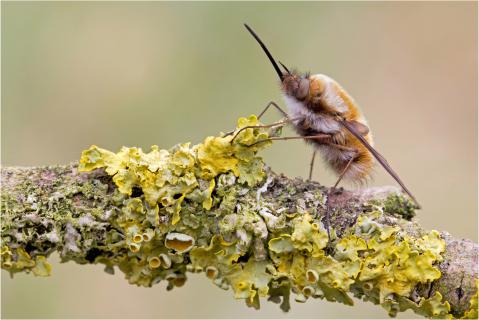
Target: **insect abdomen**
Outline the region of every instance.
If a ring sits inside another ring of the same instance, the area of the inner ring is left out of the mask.
[[[335,147],[327,145],[320,145],[319,148],[323,157],[330,167],[339,175],[341,174],[352,157],[354,158],[344,175],[344,179],[355,182],[360,183],[366,182],[370,178],[374,164],[374,158],[368,150],[362,146],[354,146],[357,151],[356,153],[349,151],[339,150]],[[349,143],[345,146],[353,147]]]

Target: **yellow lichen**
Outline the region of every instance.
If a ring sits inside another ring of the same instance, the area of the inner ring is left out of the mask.
[[[42,256],[36,256],[35,261],[35,266],[32,268],[32,272],[37,276],[41,276],[43,277],[50,276],[51,272],[51,265],[46,261],[46,257]]]
[[[214,189],[215,185],[215,180],[213,179],[211,179],[209,184],[209,188],[207,190],[206,198],[203,202],[202,205],[204,209],[209,210],[210,210],[212,206],[213,200],[211,197],[211,195]]]
[[[269,249],[273,252],[276,253],[286,253],[293,252],[295,248],[291,239],[291,235],[285,234],[279,237],[271,239],[268,244]]]
[[[239,160],[234,156],[234,146],[230,143],[231,137],[208,137],[203,144],[197,147],[197,155],[201,170],[201,178],[206,180],[211,179],[219,174],[231,171],[236,175],[239,174],[237,166]]]
[[[475,294],[471,297],[469,305],[469,310],[465,312],[462,318],[465,319],[477,319],[478,317],[478,295],[479,291],[478,290],[479,284],[479,280],[476,279],[476,290]]]
[[[35,262],[25,250],[21,247],[20,247],[16,249],[17,259],[14,265],[15,269],[20,269],[32,268],[35,266]]]
[[[5,245],[1,248],[0,253],[1,264],[3,268],[10,269],[12,266],[12,253],[9,247]]]
[[[267,131],[249,128],[241,132],[231,144],[233,135],[221,137],[209,137],[201,144],[191,147],[188,143],[178,145],[169,150],[160,150],[157,146],[153,146],[148,154],[137,148],[128,148],[124,147],[116,154],[104,149],[94,146],[82,153],[79,166],[79,171],[90,171],[103,167],[107,173],[113,176],[113,180],[121,193],[130,196],[134,187],[140,187],[145,198],[150,206],[154,207],[158,204],[171,208],[172,224],[178,223],[180,219],[181,204],[187,195],[192,194],[199,186],[201,179],[209,181],[209,186],[203,197],[202,204],[205,209],[210,210],[212,203],[211,194],[215,186],[215,177],[223,173],[232,172],[242,180],[252,186],[262,180],[264,176],[262,161],[254,154],[269,143],[264,143],[251,147],[247,145],[268,137]],[[254,115],[247,118],[241,118],[238,122],[238,128],[260,124]]]
[[[364,265],[359,275],[359,280],[364,282],[373,280],[375,282],[380,294],[380,301],[383,301],[385,297],[392,293],[402,296],[407,296],[416,284],[430,282],[440,277],[440,270],[432,264],[441,260],[440,253],[444,251],[445,247],[444,241],[439,238],[439,234],[434,231],[421,239],[414,239],[405,234],[401,235],[397,227],[386,227],[372,231],[364,227],[371,224],[371,220],[360,217],[358,221],[359,230],[367,230],[366,233],[374,236],[367,241],[367,254],[363,262]]]
[[[227,273],[232,270],[234,264],[240,256],[236,251],[233,245],[224,241],[221,236],[216,235],[212,237],[211,242],[208,247],[197,247],[192,249],[190,253],[190,257],[193,267],[198,267],[202,269],[211,266],[218,266],[219,272],[223,272]]]
[[[3,246],[0,253],[2,259],[1,261],[2,267],[11,271],[14,272],[22,271],[33,272],[33,274],[37,276],[41,276],[45,277],[51,275],[51,265],[46,261],[46,257],[41,255],[36,256],[33,258],[21,247],[16,248],[12,251],[8,246]]]
[[[248,303],[255,307],[259,307],[259,302],[258,297],[263,297],[267,296],[268,290],[268,284],[272,278],[271,274],[267,273],[266,270],[268,265],[268,261],[255,261],[254,258],[250,258],[243,268],[238,268],[225,277],[230,282],[235,294],[235,298],[247,299]]]
[[[328,236],[325,228],[321,224],[321,228],[318,228],[318,222],[311,223],[312,218],[307,212],[305,215],[300,217],[293,220],[294,230],[291,236],[291,238],[294,247],[298,250],[305,250],[312,253],[310,255],[314,257],[322,255],[324,251],[321,249],[325,248],[328,242]]]
[[[435,296],[417,304],[407,299],[417,284],[432,282],[440,277],[440,272],[435,264],[443,260],[441,255],[446,247],[438,232],[434,231],[420,238],[414,238],[404,233],[397,227],[385,226],[375,220],[381,216],[377,211],[359,217],[355,228],[336,243],[333,256],[327,255],[325,249],[328,239],[326,230],[320,222],[312,220],[311,216],[307,214],[299,217],[292,216],[291,224],[293,228],[291,235],[283,234],[272,238],[268,244],[271,258],[274,263],[277,276],[288,276],[294,287],[301,291],[301,295],[297,297],[297,301],[304,301],[310,296],[322,297],[330,301],[336,301],[352,305],[352,300],[348,295],[352,285],[358,284],[363,293],[378,292],[379,297],[378,301],[392,314],[401,308],[410,308],[419,313],[429,314],[432,316],[448,314],[448,302],[442,302]]]
[[[398,307],[398,311],[403,311],[407,309],[412,309],[415,313],[431,318],[451,319],[453,317],[449,313],[450,309],[450,305],[447,301],[443,302],[442,295],[436,291],[432,297],[428,298],[420,298],[420,302],[416,303],[408,299],[404,298],[399,299]],[[394,316],[396,311],[397,310],[393,309],[394,311],[390,314]]]

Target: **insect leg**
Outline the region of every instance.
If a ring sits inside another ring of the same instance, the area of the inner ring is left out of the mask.
[[[269,108],[270,106],[274,106],[277,110],[283,114],[285,118],[289,119],[289,117],[287,113],[277,104],[273,101],[270,101],[259,115],[257,118],[259,120]],[[224,137],[228,136],[234,133],[234,129],[233,131],[227,132],[225,135],[224,133]],[[260,127],[259,125],[258,127]]]
[[[329,205],[326,209],[325,217],[326,227],[328,238],[328,243],[326,247],[327,251],[329,251],[332,249],[332,245],[330,229],[331,222],[330,221],[330,210]],[[328,198],[329,200],[329,197]]]
[[[398,183],[402,187],[403,191],[409,195],[416,205],[419,210],[421,206],[413,195],[407,188],[397,174],[388,163],[384,157],[376,150],[372,147],[366,139],[357,131],[353,125],[343,119],[339,118],[337,120],[367,148],[376,159],[383,167]]]
[[[332,189],[334,190],[342,179],[354,160],[358,154],[358,150],[357,149],[341,145],[332,143],[325,143],[328,145],[341,150],[353,152],[354,153],[351,157],[344,169],[342,171]]]
[[[333,143],[324,143],[337,149],[338,149],[346,151],[349,151],[357,153],[357,149],[350,147],[345,146]]]
[[[248,146],[250,147],[263,142],[275,140],[283,140],[302,139],[306,139],[304,140],[313,139],[330,139],[331,136],[328,134],[317,134],[319,135],[309,136],[302,136],[282,137],[275,137],[264,139],[259,140]]]
[[[348,162],[346,166],[341,173],[333,187],[333,189],[336,189],[337,186],[340,182],[349,168],[353,161],[354,161],[355,157],[354,155]]]
[[[316,154],[316,150],[314,150],[313,153],[312,158],[310,164],[309,179],[310,181],[312,178],[313,168]]]
[[[288,118],[288,114],[277,104],[273,101],[270,101],[266,106],[262,112],[258,115],[258,119],[260,119],[269,108],[270,106],[274,106],[278,111],[282,113],[284,117]]]
[[[269,125],[264,125],[246,126],[244,127],[239,130],[238,131],[235,135],[230,142],[232,144],[233,142],[240,133],[245,130],[251,128],[268,128],[276,126],[283,125],[291,121],[290,119],[286,119]]]
[[[354,160],[358,153],[357,149],[337,144],[331,142],[326,140],[322,143],[341,150],[353,152],[354,154],[348,162],[334,186],[328,191],[327,195],[328,195],[326,203],[326,209],[324,218],[325,226],[327,232],[328,238],[328,243],[326,247],[327,252],[331,253],[335,250],[332,245],[330,228],[331,222],[330,220],[332,208],[329,203],[330,196],[334,191],[339,183],[340,182]],[[311,168],[310,170],[312,170],[312,166]],[[314,154],[313,159],[314,161]]]
[[[351,148],[337,144],[332,143],[327,141],[326,141],[323,143],[341,150],[357,152],[356,149],[352,148]],[[313,179],[312,178],[313,167],[315,159],[316,154],[316,150],[314,150],[312,158],[310,163],[309,180]]]

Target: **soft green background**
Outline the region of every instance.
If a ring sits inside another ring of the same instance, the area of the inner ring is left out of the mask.
[[[154,143],[166,148],[178,142],[190,141],[197,143],[207,136],[231,129],[238,117],[259,112],[270,99],[282,102],[275,73],[262,52],[241,24],[246,21],[258,31],[278,59],[301,70],[325,73],[336,79],[354,96],[368,118],[378,150],[383,153],[424,206],[417,216],[425,227],[448,231],[454,236],[477,240],[477,3],[380,3],[376,2],[342,3],[184,3],[122,2],[94,3],[2,2],[2,164],[30,166],[65,163],[79,159],[80,151],[94,144],[115,151],[123,145],[147,148]],[[282,314],[276,305],[264,301],[261,312],[247,309],[242,301],[234,301],[231,292],[222,291],[200,276],[194,276],[184,287],[167,293],[163,283],[150,289],[129,286],[121,274],[107,275],[100,266],[60,265],[55,255],[52,278],[35,278],[31,275],[18,275],[12,280],[2,271],[2,317],[94,318],[157,317],[276,317],[383,318],[387,314],[377,307],[359,302],[354,308],[321,301],[294,304],[290,314]],[[291,176],[307,175],[311,151],[302,141],[277,142],[262,155],[273,169]],[[318,162],[314,178],[330,186],[336,178]],[[371,185],[396,184],[379,166]],[[274,111],[266,117],[266,122],[280,119]]]

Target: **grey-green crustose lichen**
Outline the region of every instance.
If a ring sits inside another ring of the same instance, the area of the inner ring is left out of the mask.
[[[236,298],[244,299],[248,305],[258,308],[261,296],[280,303],[283,310],[289,310],[289,298],[292,293],[297,301],[303,302],[312,297],[349,304],[353,303],[352,296],[361,297],[382,305],[392,315],[409,308],[428,317],[448,317],[449,305],[437,291],[429,299],[413,297],[415,285],[431,283],[441,276],[437,265],[444,250],[444,242],[436,231],[416,239],[397,228],[380,223],[380,213],[395,204],[375,205],[358,217],[356,225],[343,229],[339,238],[332,229],[332,250],[328,246],[327,232],[317,212],[306,212],[298,205],[295,211],[274,210],[260,198],[271,182],[267,180],[263,161],[255,154],[270,143],[266,142],[250,147],[252,143],[268,137],[269,131],[251,128],[241,132],[233,144],[230,136],[209,137],[199,145],[181,144],[165,151],[154,146],[148,154],[137,148],[124,148],[116,154],[94,146],[82,153],[79,170],[86,171],[101,169],[113,178],[115,189],[110,194],[107,184],[98,181],[65,192],[73,194],[81,192],[95,199],[96,207],[88,210],[79,218],[62,206],[58,200],[66,194],[59,194],[49,199],[48,204],[67,221],[64,230],[49,228],[48,236],[41,235],[44,242],[62,242],[62,250],[72,257],[84,247],[88,247],[89,255],[78,257],[80,263],[103,263],[110,273],[116,266],[123,272],[130,283],[148,287],[160,281],[167,280],[169,289],[185,284],[187,272],[204,272],[219,288],[232,288]],[[28,233],[28,220],[20,235],[7,231],[11,246],[2,246],[2,267],[12,272],[31,271],[37,275],[49,275],[50,267],[44,255],[35,255],[33,250],[22,247],[22,237],[35,237]],[[106,228],[96,225],[95,229],[103,230],[107,242],[99,242],[99,235],[91,232],[93,224],[101,224],[103,220]],[[238,128],[259,123],[255,116],[239,120]],[[238,201],[238,195],[243,195],[252,188],[257,190],[255,197]],[[325,196],[321,192],[312,195],[313,200],[324,206]],[[36,207],[35,193],[25,199]],[[104,197],[109,197],[112,208],[106,209]],[[279,201],[287,201],[288,194],[279,195]],[[7,222],[4,230],[13,225]],[[10,199],[2,199],[8,204]]]

